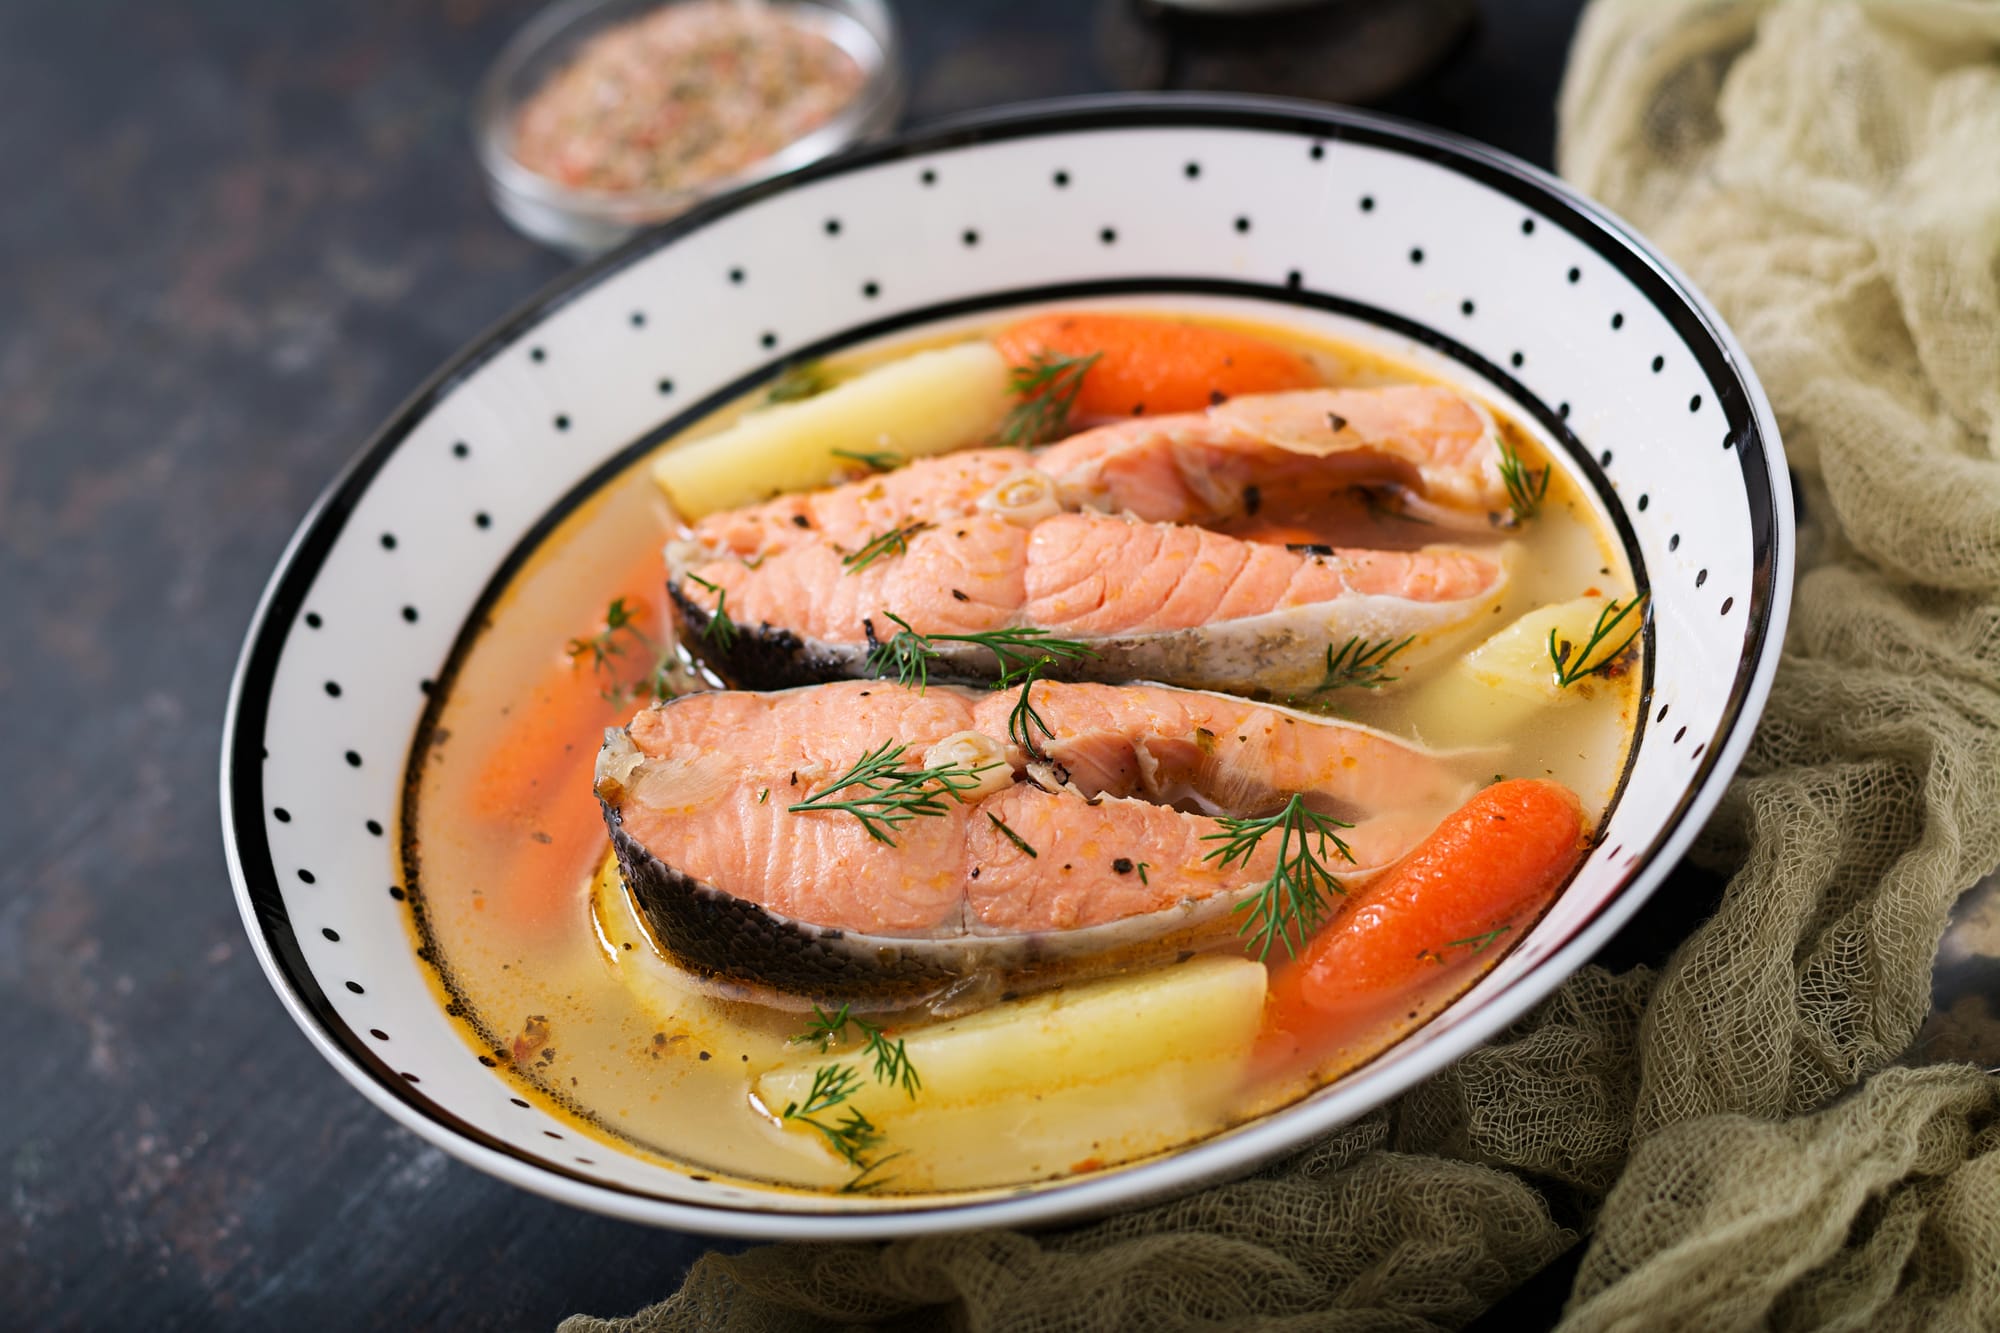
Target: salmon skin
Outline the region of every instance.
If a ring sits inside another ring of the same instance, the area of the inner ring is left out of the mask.
[[[1091,654],[1059,665],[1057,674],[1100,680],[1152,679],[1192,687],[1280,695],[1309,691],[1322,677],[1327,653],[1350,640],[1403,642],[1398,664],[1410,670],[1457,647],[1460,632],[1496,604],[1506,588],[1509,549],[1435,545],[1412,550],[1347,548],[1318,540],[1338,535],[1320,523],[1357,484],[1393,487],[1405,516],[1424,532],[1492,531],[1505,507],[1493,421],[1483,408],[1443,388],[1406,386],[1367,390],[1306,390],[1233,399],[1204,413],[1135,420],[1084,432],[1042,452],[990,448],[921,461],[886,475],[707,517],[666,550],[670,588],[700,652],[738,687],[775,688],[866,674],[870,649],[905,625],[927,636],[1034,627],[1085,644]],[[991,679],[1000,664],[982,648],[943,646],[938,669],[948,677]],[[720,635],[709,628],[719,604],[742,634]]]
[[[1239,906],[1262,889],[1275,866],[1276,838],[1228,867],[1214,855],[1220,816],[1271,813],[1298,791],[1317,809],[1352,824],[1341,836],[1353,859],[1330,858],[1343,885],[1364,883],[1396,861],[1464,799],[1490,755],[1437,753],[1368,728],[1227,696],[1154,685],[1036,682],[1029,697],[1048,731],[1030,754],[1009,733],[1018,693],[839,681],[790,691],[701,693],[644,709],[624,728],[607,732],[595,784],[627,887],[663,951],[697,974],[773,995],[779,1003],[915,1004],[973,983],[1073,977],[1157,959],[1164,950],[1209,946],[1236,930]],[[862,791],[830,788],[866,755],[899,744],[907,769],[956,768],[969,775],[930,812],[874,831],[847,809],[795,807]]]

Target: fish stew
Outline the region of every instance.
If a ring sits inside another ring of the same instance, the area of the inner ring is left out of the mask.
[[[414,933],[480,1057],[586,1132],[702,1177],[879,1201],[1045,1186],[1171,1150],[1284,1106],[1387,1049],[1459,996],[1525,934],[1567,880],[1617,792],[1637,714],[1644,612],[1627,561],[1588,491],[1496,402],[1319,333],[1190,314],[1060,311],[797,367],[609,482],[532,551],[453,664],[414,750],[403,829]]]

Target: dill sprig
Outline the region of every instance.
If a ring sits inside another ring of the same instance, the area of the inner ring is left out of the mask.
[[[819,1132],[835,1152],[864,1175],[876,1165],[865,1155],[882,1142],[883,1134],[858,1108],[847,1106],[843,1118],[830,1124],[823,1116],[847,1102],[861,1085],[860,1076],[851,1066],[830,1063],[815,1070],[813,1084],[804,1103],[792,1102],[785,1107],[781,1118],[806,1125]]]
[[[587,638],[570,638],[565,651],[575,660],[589,656],[592,672],[606,683],[600,685],[599,696],[613,703],[637,698],[649,693],[659,702],[675,699],[677,692],[671,684],[672,662],[670,654],[637,626],[635,613],[624,597],[614,598],[606,608],[603,630]],[[654,664],[639,680],[621,685],[617,678],[616,660],[625,657],[630,646],[652,656]]]
[[[910,538],[935,525],[921,521],[901,527],[893,528],[872,538],[860,549],[841,558],[848,574],[857,573],[885,555],[907,553]]]
[[[1294,794],[1278,814],[1262,819],[1218,818],[1222,831],[1204,836],[1205,840],[1221,840],[1224,845],[1204,856],[1204,860],[1220,858],[1222,868],[1238,862],[1246,864],[1264,837],[1277,829],[1280,837],[1276,867],[1258,894],[1235,908],[1248,914],[1237,933],[1254,938],[1257,958],[1266,960],[1274,941],[1283,943],[1288,956],[1294,956],[1326,912],[1326,891],[1345,893],[1326,863],[1328,844],[1351,865],[1354,859],[1350,849],[1334,831],[1353,826],[1307,809],[1301,794]]]
[[[1006,688],[1022,675],[1055,660],[1072,661],[1096,657],[1096,651],[1080,641],[1063,639],[1040,627],[1019,627],[963,634],[921,634],[893,612],[883,614],[900,628],[889,639],[877,642],[866,659],[866,668],[871,675],[884,678],[893,673],[901,685],[927,686],[929,664],[941,655],[934,646],[941,642],[967,643],[992,651],[1001,669],[995,688]]]
[[[1036,627],[1019,627],[957,635],[932,635],[933,640],[966,643],[986,648],[995,655],[1001,669],[995,689],[1006,689],[1015,680],[1039,672],[1058,661],[1075,661],[1097,657],[1096,651],[1082,642],[1059,637],[1047,630]]]
[[[865,660],[864,670],[872,677],[885,678],[893,674],[901,686],[907,687],[914,683],[920,690],[927,688],[929,663],[939,655],[933,647],[933,639],[915,631],[900,616],[884,611],[885,616],[901,628],[887,639],[875,641]]]
[[[855,815],[873,840],[895,847],[890,831],[915,818],[944,816],[955,793],[979,786],[979,774],[999,765],[999,760],[972,769],[958,763],[917,769],[901,767],[906,745],[886,740],[809,799],[788,806],[788,812],[841,811]],[[853,794],[835,799],[838,793],[852,790]]]
[[[1557,684],[1565,688],[1588,676],[1603,673],[1624,654],[1643,629],[1645,617],[1642,613],[1621,640],[1607,650],[1603,646],[1632,612],[1638,609],[1647,599],[1641,594],[1622,606],[1613,598],[1600,613],[1592,633],[1580,651],[1568,640],[1559,640],[1556,628],[1551,628],[1548,640],[1548,655],[1555,669]]]
[[[678,692],[673,683],[674,663],[669,650],[662,650],[661,655],[652,670],[639,682],[630,688],[625,697],[630,698],[649,696],[656,702],[668,702],[678,697]]]
[[[826,1051],[832,1043],[840,1039],[851,1020],[850,1005],[844,1004],[830,1015],[816,1003],[813,1007],[813,1018],[808,1024],[806,1031],[789,1039],[791,1044],[815,1043],[822,1052]]]
[[[869,1192],[887,1183],[894,1176],[880,1176],[870,1179],[871,1175],[889,1162],[906,1155],[902,1150],[869,1159],[856,1175],[842,1186],[840,1192],[852,1194]]]
[[[1337,652],[1331,643],[1327,644],[1325,673],[1322,681],[1311,693],[1318,694],[1344,688],[1376,689],[1397,682],[1402,677],[1385,675],[1385,671],[1394,657],[1414,642],[1414,635],[1399,642],[1385,639],[1376,644],[1355,636],[1349,638]]]
[[[794,1044],[813,1043],[824,1053],[834,1043],[844,1039],[850,1025],[860,1030],[864,1038],[863,1053],[873,1058],[875,1079],[884,1084],[901,1086],[907,1097],[914,1099],[923,1083],[909,1058],[904,1039],[890,1041],[884,1029],[869,1021],[851,1014],[851,1005],[845,1004],[831,1014],[815,1003],[812,1018],[804,1032],[789,1039]]]
[[[625,651],[619,636],[628,631],[644,643],[650,643],[633,623],[633,613],[622,596],[609,602],[603,620],[605,629],[587,639],[571,638],[566,645],[566,652],[573,658],[590,655],[593,673],[601,673],[612,667],[612,659],[623,656]]]
[[[810,361],[787,367],[768,388],[762,401],[767,405],[804,400],[818,395],[833,387],[835,381],[822,362]]]
[[[1003,421],[997,438],[1002,445],[1027,448],[1056,438],[1063,433],[1088,371],[1101,358],[1101,351],[1077,358],[1041,350],[1027,364],[1011,367],[1010,388],[1018,400]]]
[[[1511,925],[1503,925],[1479,935],[1446,942],[1443,948],[1468,947],[1473,953],[1477,953],[1512,929]]]
[[[873,1074],[879,1083],[901,1087],[907,1098],[914,1100],[923,1083],[908,1055],[905,1039],[890,1040],[884,1031],[865,1020],[855,1019],[855,1023],[865,1035],[864,1053],[873,1059]]]
[[[853,451],[835,448],[829,451],[832,456],[859,464],[873,472],[884,472],[893,471],[907,461],[902,455],[886,451]]]
[[[1546,464],[1538,470],[1529,468],[1509,441],[1501,437],[1498,443],[1500,457],[1499,468],[1506,489],[1515,524],[1524,524],[1539,515],[1548,490],[1553,466]]]
[[[1032,758],[1045,760],[1047,756],[1033,736],[1038,729],[1044,738],[1053,739],[1054,733],[1032,704],[1031,693],[1033,685],[1039,681],[1042,670],[1054,660],[1045,656],[1021,674],[1021,694],[1009,715],[1008,734]],[[1005,688],[1007,683],[1003,682],[995,688]]]
[[[992,825],[1020,850],[1032,859],[1038,859],[1038,851],[1002,819],[988,810],[987,817]]]
[[[713,639],[724,652],[729,651],[734,643],[738,628],[729,615],[726,605],[726,590],[696,574],[690,573],[684,574],[685,578],[716,596],[716,605],[701,633],[703,640]]]

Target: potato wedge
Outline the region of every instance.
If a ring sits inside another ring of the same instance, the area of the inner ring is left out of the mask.
[[[812,1136],[812,1128],[782,1117],[786,1107],[806,1101],[817,1069],[830,1063],[851,1066],[860,1088],[839,1110],[857,1109],[884,1132],[886,1146],[923,1161],[927,1184],[953,1186],[1068,1169],[1097,1155],[1115,1161],[1131,1150],[1150,1151],[1220,1126],[1210,1122],[1239,1082],[1262,1016],[1266,984],[1264,965],[1242,956],[1208,955],[1174,966],[1004,1003],[971,1016],[898,1033],[922,1086],[913,1097],[897,1084],[881,1082],[855,1034],[826,1056],[811,1052],[763,1074],[755,1084],[755,1099],[789,1131]]]
[[[653,465],[654,476],[682,517],[691,521],[716,511],[762,501],[778,493],[826,486],[855,476],[854,464],[833,452],[892,454],[907,459],[946,452],[980,443],[995,434],[1010,405],[1009,370],[998,351],[981,341],[919,352],[875,368],[808,399],[754,409],[718,433],[670,448]]]
[[[1411,707],[1424,736],[1438,743],[1482,743],[1505,735],[1542,708],[1564,704],[1590,694],[1589,679],[1566,687],[1560,684],[1547,646],[1552,629],[1557,638],[1580,646],[1588,641],[1607,599],[1594,597],[1543,606],[1527,613],[1482,643],[1426,685]]]

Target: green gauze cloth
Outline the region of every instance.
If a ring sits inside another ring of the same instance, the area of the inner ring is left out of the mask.
[[[1430,1330],[1463,1325],[1589,1231],[1564,1329],[2000,1329],[2000,1081],[1967,1066],[1887,1067],[1910,1043],[1927,1009],[1931,962],[1954,899],[2000,859],[2000,4],[1827,4],[1796,0],[1597,0],[1580,28],[1561,105],[1563,171],[1662,246],[1723,311],[1767,385],[1804,498],[1800,582],[1779,680],[1744,767],[1697,855],[1734,873],[1719,909],[1658,974],[1584,969],[1527,1019],[1399,1101],[1240,1182],[1070,1230],[929,1237],[881,1245],[778,1245],[700,1260],[678,1294],[628,1320],[569,1319],[562,1333],[817,1329],[839,1325],[1041,1333],[1179,1329]]]

